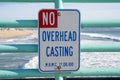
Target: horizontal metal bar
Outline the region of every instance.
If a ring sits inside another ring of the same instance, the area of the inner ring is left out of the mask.
[[[63,2],[75,2],[88,3],[100,3],[103,2],[101,3],[110,2],[120,2],[120,0],[63,0]]]
[[[38,25],[37,20],[0,20],[0,27],[3,28],[37,28],[37,23]]]
[[[120,44],[115,44],[117,43],[111,44],[102,44],[104,43],[99,44],[95,43],[96,44],[90,44],[86,43],[88,44],[81,44],[81,52],[120,52]]]
[[[44,72],[39,72],[38,69],[18,69],[10,70],[12,69],[8,70],[0,70],[0,78],[18,78],[33,77],[46,77],[47,75],[47,77],[62,76],[80,76],[78,77],[83,76],[105,76],[109,77],[114,76],[120,76],[120,68],[80,68],[80,70],[75,72],[59,72],[59,71],[55,73],[47,73],[49,72],[45,73],[46,72],[42,73]]]
[[[0,2],[54,2],[54,0],[0,0]]]
[[[37,28],[38,24],[37,26],[38,22],[37,20],[0,20],[0,27],[3,28]],[[86,28],[91,27],[92,28],[96,27],[96,28],[98,27],[102,28],[107,27],[120,27],[120,20],[85,20],[81,22],[81,26],[82,28]]]
[[[114,27],[120,27],[120,20],[87,20],[85,21],[81,21],[81,27],[84,28],[89,28],[87,27],[93,28],[97,28],[98,26],[98,28],[111,27],[111,28]]]
[[[120,2],[120,0],[63,0],[63,2],[89,2],[93,3],[104,2]],[[55,2],[55,0],[0,0],[0,2]]]
[[[120,52],[120,44],[81,44],[81,52]],[[4,44],[6,45],[2,44],[4,45],[0,45],[0,52],[7,52],[5,53],[10,52],[8,53],[13,52],[11,53],[16,52],[38,52],[38,45],[36,44]]]
[[[10,52],[8,53],[13,52],[37,52],[38,48],[37,50],[37,45],[35,44],[6,44],[4,45],[0,45],[0,52]]]

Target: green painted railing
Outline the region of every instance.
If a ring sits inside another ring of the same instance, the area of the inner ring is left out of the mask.
[[[70,2],[74,3],[72,2],[76,2],[89,3],[87,2],[92,3],[98,3],[103,2],[101,3],[105,2],[103,3],[107,2],[108,3],[113,2],[111,3],[116,2],[120,2],[120,0],[61,0],[64,2],[68,2],[66,3]],[[57,0],[0,0],[0,2],[55,2]]]
[[[4,52],[5,54],[5,52],[10,53],[12,53],[15,52],[13,53],[18,52],[30,52],[28,53],[33,52],[38,52],[38,46],[35,44],[3,44],[5,45],[0,45],[0,52]]]
[[[120,76],[120,68],[80,68],[80,70],[79,71],[66,73],[67,72],[59,72],[59,71],[55,73],[43,73],[38,71],[38,69],[17,69],[11,70],[13,69],[7,70],[0,70],[0,78],[17,78],[34,77],[47,77],[45,76],[51,77],[55,77],[55,80],[63,80],[63,76],[80,76],[78,77],[85,76],[105,76],[109,77],[114,76]],[[120,0],[0,0],[0,2],[51,2],[55,3],[55,8],[63,8],[63,2],[72,2],[87,3],[115,3],[120,2]],[[81,52],[114,52],[120,52],[120,44],[81,44]],[[0,47],[0,53],[3,52],[25,52],[29,53],[30,52],[37,52],[38,50],[38,48],[37,44],[1,44]],[[33,28],[37,28],[37,20],[0,20],[0,27],[3,28]],[[84,28],[93,27],[91,28],[98,27],[102,28],[107,27],[120,27],[120,20],[93,20],[83,21],[82,19],[81,26],[82,27]]]
[[[0,2],[55,2],[55,0],[0,0]]]
[[[56,76],[56,80],[63,80],[58,78],[64,76],[72,76],[70,77],[74,76],[78,77],[76,76],[80,77],[83,76],[83,77],[87,76],[85,77],[92,76],[105,76],[109,77],[114,76],[112,77],[116,76],[120,76],[120,68],[82,68],[78,71],[74,72],[59,72],[59,71],[55,73],[43,73],[38,71],[38,69],[15,69],[11,70],[13,69],[9,70],[0,70],[0,77],[3,78],[23,78],[28,77],[26,78],[37,77],[47,77],[45,76],[49,77],[53,77]]]
[[[81,44],[81,52],[120,52],[120,44],[93,44],[95,45],[91,44]],[[0,52],[5,52],[9,53],[7,52],[11,53],[10,52],[12,53],[15,52],[13,53],[18,52],[38,52],[38,45],[36,44],[4,44],[2,45],[1,43],[0,48]]]
[[[24,28],[37,28],[38,21],[36,20],[0,20],[0,27],[3,28],[19,28],[17,27]],[[90,28],[88,27],[93,28],[103,28],[110,27],[108,28],[112,27],[110,28],[115,27],[120,27],[120,20],[85,20],[81,22],[81,27],[84,28]]]
[[[0,27],[3,28],[37,28],[37,23],[38,25],[37,20],[0,20]]]

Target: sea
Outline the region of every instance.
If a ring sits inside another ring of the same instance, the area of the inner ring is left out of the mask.
[[[120,52],[81,52],[80,55],[80,67],[83,68],[116,68],[120,67]],[[1,51],[0,56],[0,69],[29,69],[38,68],[38,52],[30,53],[23,53],[25,52],[19,53],[2,53]],[[93,43],[93,45],[99,43],[99,44],[112,43],[116,43],[120,44],[120,28],[116,28],[118,27],[114,28],[81,28],[81,43]],[[17,37],[10,38],[4,39],[0,39],[0,44],[38,44],[38,35],[37,33],[33,33],[33,34],[27,36]]]

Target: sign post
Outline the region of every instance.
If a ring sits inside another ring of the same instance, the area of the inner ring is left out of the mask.
[[[80,12],[78,10],[70,9],[63,9],[59,10],[53,9],[44,9],[40,11],[38,15],[38,27],[39,47],[39,70],[43,72],[48,72],[67,71],[77,71],[79,69],[80,65]]]

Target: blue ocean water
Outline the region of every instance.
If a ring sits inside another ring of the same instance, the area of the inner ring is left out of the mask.
[[[19,68],[23,68],[25,64],[29,62],[33,57],[38,55],[38,53],[26,53],[28,54],[24,53],[0,53],[0,69],[13,69],[17,68],[15,69]],[[19,37],[10,38],[4,39],[0,39],[0,44],[37,44],[38,40],[37,37],[38,39],[37,34],[31,34],[31,35]]]
[[[111,43],[114,42],[120,42],[120,28],[88,28],[84,29],[81,29],[82,33],[81,32],[82,38],[82,39],[86,40],[84,39],[95,41],[96,40],[107,41],[107,42],[111,41]]]
[[[81,43],[102,43],[100,44],[109,43],[118,43],[119,45],[120,41],[120,28],[82,28],[81,31]],[[26,68],[37,68],[38,66],[38,53],[28,53],[30,54],[22,53],[0,53],[0,69],[9,69]],[[93,52],[89,54],[89,52],[81,52],[81,61],[80,59],[81,65],[79,66],[84,67],[120,67],[120,53],[118,52]],[[0,44],[32,44],[30,43],[35,44],[39,43],[38,42],[38,34],[34,34],[27,36],[17,37],[5,39],[0,39]]]

